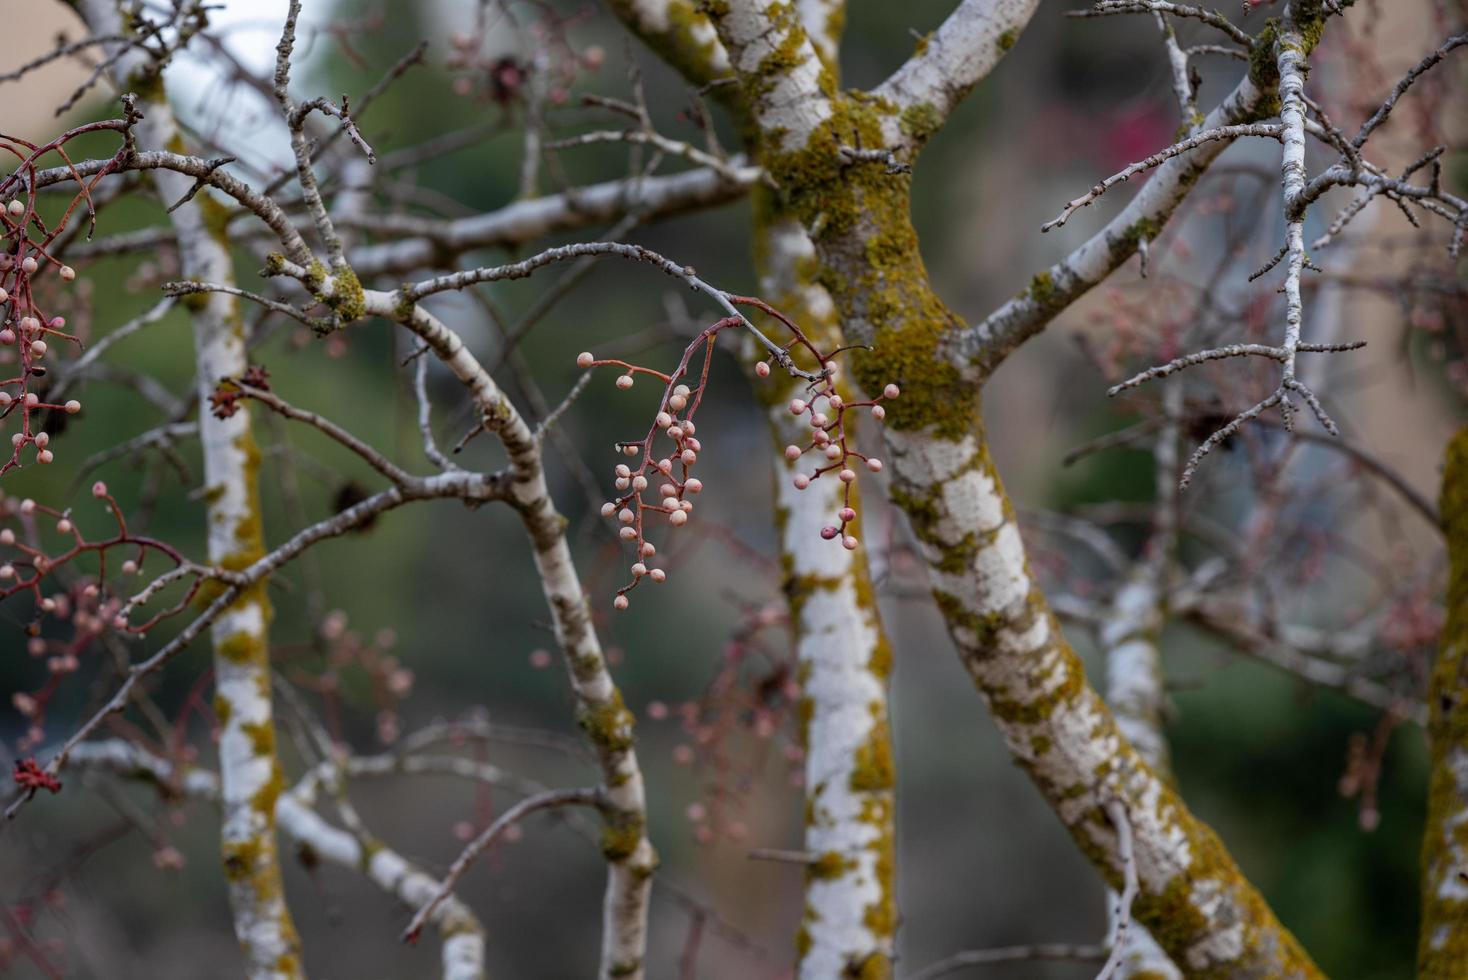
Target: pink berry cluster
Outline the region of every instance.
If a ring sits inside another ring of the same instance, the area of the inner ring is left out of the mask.
[[[615,466],[614,486],[620,495],[602,505],[601,516],[617,520],[621,539],[633,547],[632,581],[618,590],[612,604],[620,611],[629,607],[628,593],[646,579],[659,583],[666,580],[666,570],[656,565],[657,547],[647,539],[649,514],[675,528],[686,525],[695,507],[690,498],[702,492],[703,482],[690,474],[703,450],[694,418],[706,390],[716,337],[722,331],[748,325],[744,318],[735,314],[717,321],[694,338],[671,374],[613,359],[598,359],[590,352],[579,353],[576,364],[583,369],[612,365],[622,370],[615,383],[619,391],[631,390],[638,374],[656,377],[663,389],[651,427],[643,439],[618,443],[615,450],[635,462]],[[882,461],[856,451],[849,425],[851,411],[866,408],[875,420],[883,420],[886,410],[878,402],[899,397],[897,385],[891,384],[874,400],[847,402],[837,393],[835,355],[820,352],[795,323],[760,299],[725,294],[732,304],[758,308],[789,328],[793,338],[782,348],[771,348],[783,365],[792,366],[790,352],[797,348],[813,357],[818,368],[815,372],[791,371],[810,380],[807,398],[793,398],[789,406],[794,415],[810,415],[811,439],[807,446],[790,445],[784,455],[793,462],[809,451],[819,451],[827,462],[809,475],[796,475],[795,487],[805,489],[812,481],[833,470],[846,487],[838,524],[821,529],[825,540],[841,539],[847,549],[857,548],[858,540],[846,530],[857,515],[851,505],[851,485],[856,477],[855,465],[880,472]],[[768,379],[773,369],[768,359],[755,365],[755,376]],[[691,365],[701,351],[703,364],[695,371]]]
[[[27,653],[44,664],[47,678],[37,691],[13,693],[11,706],[31,724],[22,749],[40,742],[46,707],[63,680],[80,669],[81,657],[108,633],[144,633],[160,620],[185,610],[200,585],[196,578],[183,600],[136,626],[128,621],[131,605],[116,588],[119,580],[142,584],[137,578],[148,551],[157,551],[179,566],[184,558],[170,546],[156,540],[131,534],[119,506],[100,480],[92,488],[93,496],[107,506],[118,527],[114,536],[90,541],[77,526],[70,510],[61,511],[28,499],[7,498],[0,492],[0,602],[24,593],[31,597],[31,620],[24,626]],[[92,561],[86,571],[60,580],[55,573],[87,555]]]
[[[19,425],[11,436],[12,456],[0,466],[0,474],[22,464],[21,453],[28,445],[35,448],[35,461],[44,465],[54,460],[48,432],[38,431],[33,415],[36,410],[62,410],[73,414],[81,410],[81,403],[72,399],[63,404],[48,404],[34,388],[47,373],[44,363],[51,338],[76,342],[76,338],[64,333],[65,318],[45,313],[33,289],[33,280],[45,269],[55,268],[58,279],[65,284],[75,280],[75,270],[48,257],[42,245],[32,241],[25,231],[34,220],[32,201],[14,198],[0,210],[0,226],[3,230],[4,254],[0,254],[0,364],[15,365],[18,373],[6,378],[7,369],[0,367],[0,420],[19,414]]]
[[[871,417],[879,422],[885,418],[886,408],[879,402],[897,398],[901,389],[890,382],[874,400],[847,402],[836,390],[833,378],[828,376],[813,389],[808,398],[793,398],[788,405],[789,411],[797,417],[805,416],[811,430],[810,441],[804,445],[790,444],[784,450],[785,459],[795,463],[808,453],[815,453],[822,461],[811,473],[797,473],[791,481],[797,490],[806,490],[813,481],[832,473],[843,485],[843,505],[836,514],[837,524],[823,526],[820,532],[822,539],[840,540],[847,550],[855,550],[859,544],[857,537],[848,532],[848,527],[856,518],[856,512],[851,505],[851,492],[857,477],[857,467],[863,467],[874,474],[880,472],[884,465],[879,458],[861,453],[850,444],[848,413],[868,409]]]

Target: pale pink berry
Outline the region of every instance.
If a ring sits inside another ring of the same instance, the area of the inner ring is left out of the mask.
[[[837,527],[828,525],[822,528],[819,535],[826,540],[831,540],[837,537],[840,532]]]
[[[15,541],[15,536],[13,530],[6,528],[0,530],[0,545],[13,545]]]
[[[666,429],[671,426],[673,421],[672,416],[665,412],[659,412],[655,418],[656,425],[660,428]]]
[[[805,490],[810,484],[810,478],[804,474],[797,474],[793,479],[793,484],[797,490]]]
[[[631,524],[635,519],[635,515],[633,511],[627,508],[623,508],[618,514],[618,520],[623,524]]]
[[[70,266],[64,265],[59,268],[59,275],[62,280],[68,282],[73,281],[76,277],[76,271]]]
[[[73,399],[66,402],[63,407],[68,414],[76,414],[81,410],[82,406],[80,402]]]
[[[38,269],[38,263],[34,257],[28,256],[21,263],[22,270],[28,274],[34,274]]]
[[[37,454],[37,462],[44,465],[52,463],[54,460],[54,455],[52,451],[48,450],[40,450]]]
[[[8,408],[13,401],[13,397],[8,392],[0,391],[0,409]]]
[[[875,405],[871,407],[871,416],[879,421],[884,419],[886,415],[886,411],[884,407],[880,405]]]
[[[850,522],[855,520],[857,515],[854,509],[849,507],[844,507],[838,513],[839,519],[844,522]]]
[[[632,480],[632,489],[637,492],[640,493],[646,489],[648,485],[647,479],[643,476],[639,475]]]
[[[685,449],[680,455],[681,462],[686,466],[691,466],[697,461],[697,453],[691,449]]]
[[[0,303],[3,303],[9,300],[9,295],[7,291],[2,287],[0,287]]]
[[[121,570],[124,574],[131,575],[136,573],[138,569],[138,565],[136,561],[129,559],[124,561],[121,567]]]
[[[615,513],[617,508],[613,502],[607,502],[602,505],[600,512],[602,517],[610,517]],[[95,486],[103,486],[100,483]],[[94,485],[94,494],[96,491]]]
[[[614,609],[622,610],[628,609],[629,601],[626,595],[617,595],[613,602]]]
[[[812,438],[815,444],[819,446],[823,446],[830,442],[830,435],[824,430],[818,429],[814,431]]]
[[[39,404],[40,400],[38,395],[33,392],[27,394],[25,397],[25,403],[26,407],[34,407]]]
[[[126,616],[119,614],[112,619],[112,624],[115,629],[124,630],[128,627],[128,620]]]
[[[699,440],[695,438],[687,438],[684,444],[691,450],[695,452],[701,452],[701,444]]]
[[[639,550],[643,556],[650,556],[656,553],[656,547],[650,542],[644,542]]]
[[[632,375],[626,374],[618,377],[615,383],[617,388],[624,390],[629,389],[633,386],[634,380]]]
[[[622,447],[621,451],[623,455],[631,457],[637,456],[640,450],[636,444]]]
[[[33,356],[38,357],[42,357],[47,353],[48,346],[43,340],[35,340],[30,345],[30,350]]]
[[[641,577],[647,573],[647,567],[644,563],[639,561],[633,564],[630,569],[632,574],[636,577]]]
[[[681,510],[687,513],[691,513],[694,506],[692,502],[686,499],[678,502],[678,505]]]
[[[842,458],[843,452],[840,446],[834,443],[830,443],[825,450],[825,455],[828,460],[834,461]]]
[[[669,709],[666,703],[661,701],[652,701],[647,706],[646,712],[649,719],[657,721],[666,719],[669,714]]]
[[[686,481],[685,486],[686,490],[690,493],[697,493],[701,492],[703,485],[699,479],[695,478],[691,478]]]
[[[9,580],[15,576],[15,569],[13,565],[7,563],[0,566],[0,580]]]
[[[842,398],[837,394],[833,394],[829,396],[828,401],[829,407],[834,410],[842,407],[844,403]]]
[[[690,388],[684,384],[679,384],[674,388],[673,393],[674,397],[688,398],[691,394]]]
[[[841,470],[838,476],[841,481],[845,483],[852,483],[856,478],[856,473],[852,470],[848,468]]]
[[[790,461],[797,461],[802,454],[802,451],[799,447],[792,444],[787,446],[784,451],[785,458]]]
[[[34,437],[34,441],[38,448],[45,448],[49,443],[51,437],[49,433],[43,431],[38,433]]]
[[[583,369],[592,367],[595,360],[594,356],[589,352],[581,352],[577,357],[576,362],[578,366]]]
[[[660,496],[664,498],[675,497],[679,494],[677,487],[670,483],[665,483],[659,488]]]
[[[769,363],[762,361],[756,363],[754,370],[757,377],[764,378],[769,376],[771,371]]]
[[[12,330],[7,328],[0,331],[0,344],[7,345],[13,345],[16,341],[16,333]]]
[[[669,516],[669,522],[675,527],[685,525],[689,517],[686,512],[680,509],[672,512]]]
[[[883,390],[883,397],[890,399],[896,399],[900,394],[900,389],[896,384],[888,383]]]
[[[796,398],[791,400],[789,404],[789,409],[792,414],[799,415],[805,412],[807,404],[804,400]]]
[[[620,477],[614,481],[614,485],[617,490],[627,490],[630,486],[630,478]]]
[[[63,518],[57,521],[56,529],[58,533],[66,534],[71,532],[73,529],[73,524],[69,519]]]
[[[7,209],[10,215],[14,217],[18,217],[24,213],[25,209],[25,205],[20,200],[16,199],[9,202]]]
[[[687,406],[687,400],[685,396],[675,394],[669,398],[668,405],[674,412],[681,411]]]
[[[665,475],[670,474],[673,467],[673,465],[671,458],[666,458],[659,461],[656,468]]]
[[[866,460],[866,465],[870,472],[877,473],[883,469],[883,464],[880,459],[873,457]]]
[[[618,464],[614,469],[615,475],[620,478],[629,478],[631,474],[630,468],[625,464]]]
[[[33,499],[27,498],[20,503],[19,511],[23,516],[28,516],[34,512],[36,505]]]
[[[842,541],[843,546],[847,551],[856,550],[859,543],[857,537],[850,535],[846,535]]]
[[[649,576],[652,581],[658,583],[664,582],[666,578],[666,574],[664,570],[659,568],[654,568],[649,571]]]
[[[25,439],[24,433],[16,432],[11,436],[12,445],[18,448],[24,443]]]
[[[817,412],[812,415],[810,421],[811,427],[823,428],[829,423],[829,419],[825,414]]]
[[[628,541],[635,540],[637,536],[637,532],[635,528],[629,526],[625,526],[621,528],[619,533],[622,540]]]

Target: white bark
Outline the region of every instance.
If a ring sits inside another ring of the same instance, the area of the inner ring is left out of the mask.
[[[564,532],[566,522],[552,503],[541,462],[540,444],[523,419],[457,334],[417,304],[404,308],[398,293],[364,292],[365,312],[399,322],[415,333],[469,390],[487,430],[498,437],[509,456],[511,476],[510,496],[531,538],[536,566],[577,703],[578,719],[597,753],[607,805],[603,849],[610,869],[603,905],[603,942],[599,977],[641,979],[644,969],[648,899],[657,857],[646,835],[644,785],[633,745],[633,719],[609,673]]]
[[[1039,0],[963,0],[938,29],[923,41],[917,53],[873,91],[873,95],[893,102],[902,110],[925,108],[938,121],[945,119],[973,86],[985,77],[1009,51],[1039,5]],[[894,127],[889,145],[902,138]]]
[[[215,704],[221,723],[218,749],[220,760],[221,844],[235,931],[245,957],[248,976],[263,979],[302,977],[299,943],[283,894],[275,833],[275,802],[281,786],[270,691],[268,603],[263,585],[245,592],[210,626],[214,650]],[[222,420],[211,413],[208,398],[221,378],[241,375],[248,364],[236,298],[220,292],[198,297],[192,307],[207,508],[209,562],[237,570],[264,553],[257,480],[258,459],[247,410]],[[215,283],[233,283],[233,264],[227,241],[209,227],[197,198],[170,213],[184,277]],[[153,58],[141,47],[119,52],[113,43],[103,48],[118,57],[111,70],[119,90],[162,91]],[[165,98],[141,99],[144,117],[134,132],[141,147],[168,148],[181,138],[181,131]],[[86,0],[80,10],[94,34],[119,35],[124,29],[117,5],[109,0]],[[158,170],[153,177],[160,201],[170,206],[189,193],[195,181],[177,172]]]
[[[366,847],[361,839],[327,822],[313,808],[319,781],[308,778],[276,802],[276,820],[279,831],[297,845],[308,847],[315,857],[361,873],[405,906],[415,910],[437,892],[440,883],[376,839]],[[79,744],[71,755],[75,768],[109,772],[121,776],[146,779],[191,798],[216,803],[220,800],[220,781],[214,773],[191,767],[176,773],[173,764],[120,739]],[[432,921],[442,938],[441,960],[443,980],[482,980],[484,973],[484,938],[482,928],[470,909],[452,895],[437,908]]]
[[[807,871],[798,975],[806,980],[853,975],[892,959],[895,921],[893,853],[894,790],[886,680],[891,655],[874,602],[864,550],[850,551],[819,536],[844,505],[843,484],[829,479],[816,480],[802,492],[791,483],[793,468],[780,455],[784,445],[808,441],[810,427],[791,415],[785,403],[803,387],[792,379],[774,376],[756,383],[766,401],[771,432],[780,541],[802,685],[807,823],[803,848],[816,861]],[[789,218],[760,228],[761,294],[797,321],[819,346],[835,348],[840,336],[834,306],[825,290],[801,275],[814,257],[814,248],[799,223]]]

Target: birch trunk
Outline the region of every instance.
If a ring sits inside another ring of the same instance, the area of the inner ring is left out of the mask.
[[[245,957],[247,975],[260,980],[303,977],[299,940],[284,898],[275,824],[276,802],[282,786],[271,697],[266,583],[262,581],[245,592],[211,626],[215,680],[214,707],[219,720],[221,847],[235,932]],[[223,377],[239,377],[247,366],[244,334],[236,297],[216,292],[191,297],[183,303],[192,312],[208,524],[208,558],[212,565],[241,570],[265,554],[258,485],[259,457],[247,409],[223,420],[212,415],[208,398]],[[169,214],[184,278],[223,284],[234,282],[233,262],[222,223],[223,209],[204,191]],[[122,51],[111,70],[118,91],[137,93],[144,117],[134,132],[141,147],[179,149],[183,138],[163,89],[159,67],[143,47]],[[121,35],[125,29],[117,5],[109,0],[88,0],[79,7],[94,35]],[[160,202],[171,206],[189,193],[195,181],[183,175],[161,169],[151,174]],[[114,56],[118,44],[104,46]]]

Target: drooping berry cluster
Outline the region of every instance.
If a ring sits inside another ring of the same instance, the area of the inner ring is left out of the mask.
[[[653,423],[644,439],[617,443],[616,451],[636,461],[615,466],[614,486],[620,495],[602,505],[601,516],[618,520],[620,538],[633,546],[632,581],[618,590],[612,605],[619,610],[629,607],[628,593],[646,579],[663,583],[667,571],[654,563],[658,548],[647,539],[647,515],[664,515],[673,529],[686,525],[695,507],[690,497],[703,491],[703,482],[690,474],[703,450],[694,417],[705,394],[716,338],[721,331],[748,325],[742,316],[729,316],[704,329],[689,345],[671,374],[616,359],[597,359],[590,351],[579,354],[576,363],[583,369],[613,365],[623,370],[616,380],[618,390],[631,390],[639,373],[656,378],[664,385]],[[859,546],[855,536],[844,532],[857,515],[851,505],[851,485],[856,476],[853,460],[875,473],[882,469],[881,461],[855,450],[848,412],[869,407],[871,416],[880,422],[886,410],[877,402],[899,396],[897,385],[889,384],[877,399],[847,403],[837,394],[835,352],[828,354],[817,349],[795,323],[757,298],[728,295],[730,303],[755,307],[774,317],[790,331],[793,339],[774,351],[788,367],[793,364],[788,355],[797,348],[813,357],[818,368],[814,372],[792,371],[809,379],[807,398],[791,400],[790,409],[795,415],[811,414],[812,441],[804,447],[791,444],[784,453],[793,462],[809,451],[820,450],[828,462],[810,474],[794,477],[799,490],[832,470],[847,487],[837,524],[822,529],[821,536],[828,541],[839,537],[849,550]],[[758,362],[754,371],[759,378],[768,378],[773,369],[769,360]],[[703,361],[695,376],[690,366],[701,351]]]
[[[50,252],[79,206],[85,203],[88,214],[95,220],[90,189],[122,160],[121,151],[89,183],[76,176],[80,188],[59,220],[49,226],[36,209],[36,177],[38,160],[54,152],[69,164],[64,143],[84,133],[102,129],[128,130],[130,120],[93,123],[70,131],[45,144],[36,144],[7,135],[0,136],[0,151],[8,152],[19,160],[16,170],[0,181],[0,422],[18,414],[19,424],[11,435],[12,456],[0,465],[0,474],[22,464],[21,451],[32,445],[35,449],[35,461],[44,464],[54,461],[49,434],[38,430],[32,415],[37,409],[79,412],[82,404],[74,400],[57,405],[43,401],[40,389],[48,372],[43,362],[54,340],[77,342],[77,338],[65,332],[66,319],[43,310],[45,290],[35,289],[37,279],[53,271],[62,285],[75,281],[76,271],[55,258]],[[3,365],[15,365],[16,374],[5,377],[11,370]]]
[[[851,504],[851,492],[857,477],[857,467],[863,466],[872,473],[879,473],[884,465],[879,458],[861,453],[852,446],[848,414],[863,408],[869,409],[871,417],[880,422],[885,418],[886,410],[879,402],[897,398],[901,392],[896,384],[888,383],[877,398],[865,401],[846,402],[838,393],[832,378],[828,377],[811,392],[810,397],[792,399],[788,407],[793,415],[806,417],[811,430],[810,442],[803,446],[793,443],[784,449],[785,458],[794,463],[807,453],[816,453],[825,460],[811,474],[797,473],[791,481],[797,490],[804,490],[824,475],[834,473],[843,486],[843,505],[836,515],[838,524],[824,526],[820,532],[822,538],[828,540],[840,539],[845,549],[854,550],[860,545],[857,536],[846,532],[857,515]]]

